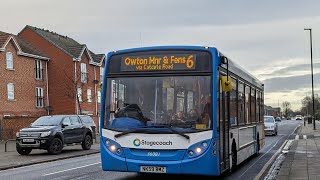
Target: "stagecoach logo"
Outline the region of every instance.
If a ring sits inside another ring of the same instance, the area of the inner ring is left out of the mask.
[[[138,138],[137,138],[133,140],[133,145],[137,147],[141,145],[148,146],[158,145],[163,146],[163,145],[166,146],[172,146],[172,142],[170,140],[168,141],[151,141],[141,140]]]
[[[136,138],[136,140],[135,138],[133,142],[134,146],[138,146],[136,147],[140,146],[140,139]]]

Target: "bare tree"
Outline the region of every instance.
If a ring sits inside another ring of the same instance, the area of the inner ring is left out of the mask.
[[[65,96],[71,99],[76,100],[77,108],[78,109],[77,114],[82,114],[82,104],[91,100],[95,98],[96,92],[94,92],[94,88],[92,89],[91,90],[91,95],[89,98],[86,94],[86,96],[83,96],[83,89],[87,89],[91,86],[89,86],[90,83],[96,84],[97,84],[97,81],[95,80],[90,81],[90,80],[87,75],[84,80],[83,78],[82,80],[80,72],[75,79],[73,76],[71,78],[65,71],[65,76],[66,76],[68,80],[67,81],[69,82],[64,83],[65,87]],[[79,94],[78,93],[78,88],[81,89],[81,95]],[[87,98],[82,98],[85,97]]]
[[[301,110],[307,115],[313,115],[313,101],[311,96],[307,96],[302,99],[302,106]],[[320,107],[320,98],[317,93],[314,97],[315,109],[315,114],[316,118],[319,118],[320,116],[320,110],[317,108]]]
[[[291,110],[291,106],[290,102],[286,101],[285,100],[282,104],[283,111],[286,117],[287,116],[289,115],[289,112],[293,111]]]

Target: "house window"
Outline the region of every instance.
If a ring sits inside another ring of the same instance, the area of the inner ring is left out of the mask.
[[[81,81],[82,83],[86,83],[87,81],[87,77],[86,64],[85,63],[81,63]]]
[[[99,91],[97,91],[97,100],[99,104],[101,101],[101,92]]]
[[[7,52],[6,55],[6,63],[7,69],[13,69],[13,54],[11,52]]]
[[[91,89],[87,89],[87,100],[88,102],[92,102],[91,91]]]
[[[36,90],[36,107],[43,107],[44,105],[43,90],[43,88],[41,88],[37,87]]]
[[[42,78],[42,64],[40,60],[36,60],[35,63],[35,78],[41,80]]]
[[[80,88],[77,89],[77,95],[79,103],[80,102],[82,102],[82,89]]]
[[[9,100],[14,100],[14,84],[12,83],[8,83],[7,85],[8,99]]]
[[[100,67],[100,79],[101,83],[103,80],[104,68],[102,67]]]

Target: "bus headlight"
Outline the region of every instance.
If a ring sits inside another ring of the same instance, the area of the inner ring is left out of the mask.
[[[210,140],[207,140],[199,142],[195,144],[194,144],[188,148],[187,152],[187,156],[186,154],[185,159],[195,158],[196,157],[202,154],[209,148]]]
[[[116,142],[112,140],[108,139],[105,140],[105,145],[110,152],[114,154],[119,156],[124,157],[124,154],[120,145]]]

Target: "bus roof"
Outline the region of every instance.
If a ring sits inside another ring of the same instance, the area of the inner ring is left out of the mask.
[[[174,50],[208,50],[209,48],[212,49],[216,49],[215,47],[201,46],[151,46],[147,47],[143,47],[133,48],[118,50],[112,51],[108,53],[116,54],[127,53],[139,51],[143,51],[158,50],[169,50],[167,49]]]

